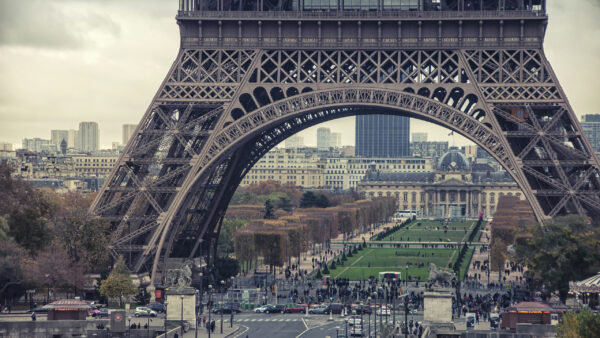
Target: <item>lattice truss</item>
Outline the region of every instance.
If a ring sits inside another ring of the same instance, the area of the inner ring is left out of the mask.
[[[252,165],[271,148],[295,132],[330,119],[370,112],[403,113],[451,128],[479,144],[509,170],[530,200],[538,217],[574,212],[600,215],[600,180],[597,160],[564,98],[558,84],[541,50],[264,50],[186,49],[181,52],[123,154],[92,206],[92,213],[112,222],[111,254],[115,257],[122,255],[133,272],[153,272],[153,278],[164,270],[169,257],[193,257],[210,255],[215,246],[222,218],[235,189]]]

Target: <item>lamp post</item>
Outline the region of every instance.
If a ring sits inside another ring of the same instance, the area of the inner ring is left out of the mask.
[[[368,305],[370,310],[371,310],[368,314],[368,337],[371,337],[371,331],[370,322],[370,318],[372,310],[370,306],[371,306],[371,297],[368,297]]]
[[[211,323],[211,305],[212,289],[212,285],[209,284],[208,286],[209,298],[207,306],[208,313],[209,315],[208,324],[209,326],[207,332],[208,330],[208,338],[212,337],[211,336],[211,331],[210,327]]]
[[[378,296],[379,296],[377,288],[376,289],[375,306],[374,323],[374,329],[375,337],[377,337],[377,304]]]
[[[408,262],[405,266],[405,285],[408,286],[408,266],[409,268]]]
[[[364,331],[363,317],[363,313],[365,309],[364,307],[364,303],[362,300],[360,303],[360,310],[361,308],[360,315],[360,319],[361,331],[361,335],[364,334],[363,329]]]
[[[392,287],[392,295],[393,305],[392,309],[393,317],[393,323],[394,329],[396,324],[395,311],[395,300],[397,296],[397,292],[398,288],[396,284],[397,282],[398,281],[394,281]]]
[[[165,311],[164,327],[165,333],[165,337],[167,337],[167,321],[168,301],[166,300],[164,301]]]
[[[195,338],[199,337],[198,336],[198,307],[196,304],[195,309]],[[195,303],[198,301],[199,297],[199,290],[196,290],[195,295]]]
[[[147,312],[147,337],[149,338],[150,336],[149,331],[150,327],[149,323],[150,325],[150,317],[151,313],[150,311],[152,310],[148,309]]]
[[[230,328],[234,327],[233,326],[234,314],[234,309],[231,309],[230,324]],[[231,278],[230,290],[232,289],[234,284],[234,279],[235,279],[232,275]],[[230,298],[230,302],[234,303],[233,302],[233,296],[232,296],[228,298]],[[233,295],[233,293],[231,293],[229,294]]]
[[[184,295],[180,295],[181,305],[181,335],[183,338],[184,332],[183,313],[183,307]]]
[[[405,312],[405,338],[408,338],[408,301],[408,294],[406,294],[404,298]]]
[[[129,327],[128,325],[128,336],[131,337],[130,328],[131,330],[131,322],[132,318],[130,315],[128,318]]]
[[[220,332],[222,335],[223,331],[223,306],[224,308],[223,299],[223,289],[225,284],[224,280],[221,280],[221,302],[220,313],[221,317],[220,328]]]

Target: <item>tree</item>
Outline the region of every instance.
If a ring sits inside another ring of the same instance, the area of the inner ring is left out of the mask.
[[[26,207],[21,210],[16,209],[11,212],[8,217],[8,222],[10,230],[9,235],[13,237],[16,242],[33,254],[45,247],[46,244],[50,242],[52,236],[47,226],[46,221],[39,212],[38,210],[30,207]]]
[[[235,276],[239,273],[240,269],[239,262],[235,259],[228,257],[219,257],[215,259],[214,266],[215,278],[217,281],[224,280],[228,280],[230,277]]]
[[[582,216],[571,216],[557,217],[545,222],[526,229],[517,239],[515,247],[515,257],[518,262],[527,265],[529,275],[534,285],[540,287],[548,293],[558,291],[561,302],[565,303],[569,288],[569,281],[578,281],[594,275],[600,268],[600,229],[587,222]]]
[[[558,337],[569,338],[588,338],[597,337],[598,332],[600,332],[600,314],[593,313],[588,309],[584,309],[577,313],[570,311],[566,312],[562,317],[561,322],[556,329]]]
[[[291,212],[293,209],[293,205],[291,200],[287,197],[280,197],[277,206],[278,208],[288,212]]]
[[[119,257],[109,277],[101,282],[100,289],[100,294],[110,298],[118,298],[120,307],[122,305],[123,297],[127,298],[137,293],[137,291],[128,275],[126,273],[127,269],[124,262],[123,258]]]
[[[52,228],[53,233],[65,248],[73,260],[84,263],[87,271],[99,272],[99,269],[105,269],[109,261],[109,256],[106,248],[109,244],[109,236],[110,224],[104,220],[90,217],[87,211],[93,199],[93,195],[83,195],[79,193],[70,193],[64,196],[59,196],[55,197],[60,201],[60,206],[52,219],[53,223]]]
[[[29,259],[27,251],[16,243],[4,240],[0,240],[0,300],[4,301],[21,297],[24,293],[26,289],[26,278],[24,268],[29,264],[31,264],[31,259]]]
[[[306,191],[302,196],[301,200],[300,201],[300,208],[307,208],[314,207],[316,204],[317,199],[313,191]]]
[[[58,241],[55,240],[38,254],[33,263],[28,267],[32,270],[28,272],[31,276],[30,279],[36,286],[44,286],[48,288],[60,288],[64,290],[70,290],[75,293],[85,287],[88,279],[85,275],[85,266],[83,262],[74,261],[69,255],[64,248]]]
[[[264,219],[275,219],[274,210],[273,204],[272,204],[271,200],[267,200],[265,203],[265,210]]]
[[[0,216],[0,241],[8,241],[12,239],[9,235],[10,228],[8,223],[6,219],[4,217]]]

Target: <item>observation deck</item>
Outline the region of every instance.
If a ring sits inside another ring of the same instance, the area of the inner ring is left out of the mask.
[[[547,20],[545,0],[234,0],[180,0],[177,19],[181,29],[181,44],[183,48],[209,47],[328,48],[396,48],[400,47],[423,48],[491,47],[514,48],[538,48],[542,45]]]

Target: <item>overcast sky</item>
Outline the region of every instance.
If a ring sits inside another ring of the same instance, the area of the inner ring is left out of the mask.
[[[0,0],[0,142],[9,142],[19,146],[23,138],[37,137],[50,138],[50,129],[77,129],[79,121],[97,121],[101,127],[101,147],[110,147],[112,141],[121,141],[121,125],[125,123],[138,123],[177,54],[178,44],[178,30],[174,19],[178,0]],[[566,1],[548,0],[550,20],[545,45],[545,51],[577,115],[599,112],[600,64],[600,0],[580,0]],[[354,119],[348,118],[322,124],[343,134],[342,144],[354,144]],[[417,120],[411,120],[411,132],[426,131],[433,140],[447,139],[448,130]],[[302,133],[307,144],[316,144],[316,126]],[[460,145],[466,141],[458,136],[455,142]]]

